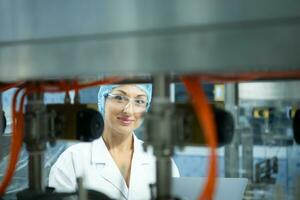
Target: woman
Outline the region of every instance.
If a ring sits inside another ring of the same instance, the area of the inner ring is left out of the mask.
[[[76,177],[84,177],[84,187],[102,192],[114,199],[150,199],[150,190],[149,184],[155,183],[155,158],[150,152],[144,153],[142,145],[142,141],[135,136],[134,130],[140,126],[143,119],[143,115],[149,108],[151,100],[152,87],[148,84],[110,85],[100,87],[98,95],[98,106],[101,113],[104,118],[104,129],[101,137],[90,143],[81,143],[70,147],[59,157],[57,161],[51,169],[49,179],[49,186],[55,188],[59,192],[68,192],[76,190]],[[173,165],[172,169],[172,173],[174,177],[180,176],[178,170],[174,162],[172,161]]]

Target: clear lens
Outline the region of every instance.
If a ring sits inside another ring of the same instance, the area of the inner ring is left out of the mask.
[[[130,102],[133,105],[135,113],[136,112],[143,112],[145,111],[147,106],[147,102],[143,99],[138,99],[130,98],[124,95],[116,94],[108,94],[107,97],[108,98],[114,103],[118,106],[122,107],[122,108],[126,107]]]

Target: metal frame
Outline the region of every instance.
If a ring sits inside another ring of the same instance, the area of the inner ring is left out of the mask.
[[[130,0],[132,1],[88,0],[84,4],[79,0],[46,0],[42,1],[32,0],[2,0],[0,4],[0,81],[59,78],[71,78],[75,77],[88,78],[95,78],[106,73],[116,75],[165,72],[170,73],[192,73],[196,72],[215,73],[292,70],[300,70],[300,2],[296,0],[283,1],[279,0],[251,1],[243,1],[233,0],[222,2],[215,0],[191,1],[170,0],[162,1],[156,0],[150,1]]]

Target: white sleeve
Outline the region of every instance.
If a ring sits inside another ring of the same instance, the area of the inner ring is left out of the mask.
[[[180,174],[177,166],[174,160],[172,159],[171,158],[172,164],[172,177],[180,177]]]
[[[77,184],[76,181],[76,177],[73,164],[72,158],[72,154],[67,149],[66,151],[62,153],[56,162],[52,167],[50,171],[49,178],[49,184],[48,182],[49,187],[54,187],[56,192],[74,192],[76,189]]]

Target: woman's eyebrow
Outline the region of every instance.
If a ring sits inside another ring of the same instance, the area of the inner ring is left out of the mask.
[[[116,89],[116,91],[123,93],[125,95],[126,95],[128,94],[124,91],[120,89]],[[135,97],[146,97],[146,95],[144,94],[140,94]]]
[[[136,96],[138,97],[146,97],[146,95],[142,94],[138,95]]]
[[[116,91],[118,91],[126,95],[128,94],[125,92],[125,91],[117,89]]]

